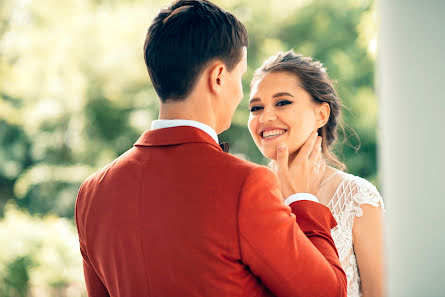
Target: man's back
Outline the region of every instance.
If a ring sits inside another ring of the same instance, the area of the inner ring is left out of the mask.
[[[112,296],[245,296],[245,290],[255,288],[259,293],[264,289],[241,261],[237,224],[237,212],[240,190],[246,174],[256,166],[223,152],[209,142],[193,142],[200,137],[210,137],[194,128],[173,128],[201,134],[196,139],[182,144],[158,146],[146,146],[149,142],[139,141],[135,147],[109,165],[92,176],[83,184],[78,200],[76,218],[92,265]]]
[[[310,285],[326,285],[328,290],[334,290],[332,296],[337,296],[340,286],[337,280],[330,275],[332,268],[308,270],[306,261],[311,261],[310,265],[324,267],[327,259],[333,265],[335,273],[343,273],[330,238],[327,244],[323,241],[318,248],[325,251],[325,260],[300,230],[289,208],[282,203],[276,179],[268,169],[239,159],[223,152],[210,136],[198,129],[189,126],[148,131],[141,137],[133,148],[109,165],[86,180],[79,191],[76,207],[76,218],[84,261],[85,278],[90,296],[209,296],[272,296],[269,290],[276,296],[301,296],[303,287]],[[323,208],[320,216],[326,226],[311,234],[323,233],[324,237],[329,236],[329,229],[336,223]],[[308,280],[304,276],[304,271],[308,272]],[[307,248],[314,250],[306,255]],[[315,290],[311,296],[318,296]]]

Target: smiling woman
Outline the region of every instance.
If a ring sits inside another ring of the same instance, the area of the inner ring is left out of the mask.
[[[264,156],[274,161],[277,159],[277,146],[283,143],[288,146],[290,163],[312,133],[317,131],[323,140],[322,149],[325,159],[332,166],[327,168],[316,195],[319,201],[330,209],[338,224],[331,232],[339,254],[339,257],[347,276],[349,297],[383,296],[383,239],[382,225],[383,201],[378,191],[370,182],[357,176],[343,172],[345,167],[330,150],[336,140],[337,119],[340,113],[340,102],[334,87],[321,63],[315,62],[310,58],[301,56],[289,51],[270,58],[256,71],[251,84],[251,98],[249,102],[250,115],[248,127],[254,141]],[[320,166],[317,162],[313,166]]]
[[[291,157],[296,155],[299,149],[304,143],[312,132],[316,131],[324,139],[322,146],[323,152],[329,164],[341,169],[346,168],[330,150],[337,138],[336,130],[337,126],[337,119],[340,113],[340,103],[335,90],[329,78],[319,62],[312,62],[312,58],[307,58],[297,55],[291,51],[271,58],[255,73],[251,85],[251,90],[249,128],[256,144],[266,157],[273,160],[276,158],[276,141],[285,142],[288,146]],[[283,130],[285,135],[271,139],[264,137],[263,131],[278,129]],[[279,126],[270,125],[277,119],[281,122]],[[264,140],[274,140],[274,142]]]
[[[309,94],[301,86],[300,80],[293,74],[286,72],[277,72],[267,74],[253,85],[252,91],[252,95],[255,96],[250,102],[250,106],[251,114],[249,122],[249,128],[252,132],[253,138],[255,142],[265,156],[272,160],[276,160],[276,147],[278,143],[285,142],[292,156],[296,155],[301,147],[311,134],[325,124],[329,117],[329,106],[327,103],[319,104],[314,102]]]

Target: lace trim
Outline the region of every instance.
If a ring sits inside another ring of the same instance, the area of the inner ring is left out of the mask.
[[[346,273],[348,284],[348,297],[361,297],[360,278],[357,263],[353,247],[353,235],[352,230],[355,217],[360,217],[364,214],[360,205],[367,204],[377,207],[381,207],[384,211],[384,203],[377,189],[368,181],[359,177],[345,173],[339,172],[345,176],[333,196],[327,205],[330,209],[334,217],[337,221],[338,225],[332,229],[332,235],[338,251],[340,260]]]

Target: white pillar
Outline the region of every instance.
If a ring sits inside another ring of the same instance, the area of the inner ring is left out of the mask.
[[[387,208],[387,239],[388,297],[445,296],[445,103],[445,0],[380,0],[378,4],[379,34],[379,53],[377,66],[378,80],[377,88],[380,104],[380,167],[383,180],[382,188]]]

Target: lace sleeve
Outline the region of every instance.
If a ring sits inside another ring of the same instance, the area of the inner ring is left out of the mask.
[[[353,190],[352,198],[356,207],[355,208],[355,216],[360,217],[363,215],[363,211],[360,206],[364,204],[368,204],[373,206],[382,208],[384,212],[385,210],[384,203],[382,198],[375,186],[368,181],[364,179],[359,177],[355,177],[353,182],[355,187],[354,192]]]

